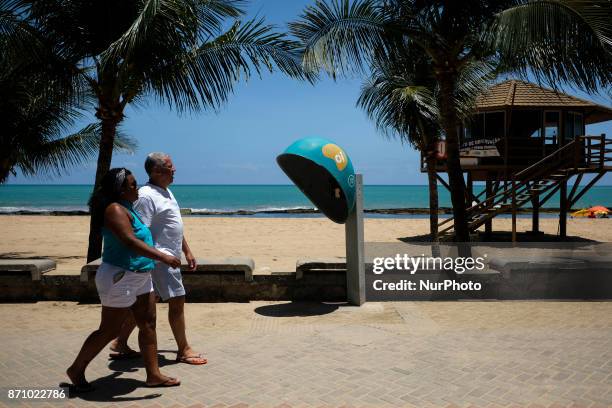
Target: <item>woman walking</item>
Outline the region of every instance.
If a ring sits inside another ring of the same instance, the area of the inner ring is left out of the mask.
[[[139,329],[138,339],[146,370],[146,385],[152,387],[180,385],[180,380],[162,375],[158,367],[157,353],[155,300],[150,272],[155,266],[154,259],[175,268],[180,266],[180,260],[157,250],[153,247],[152,235],[147,226],[143,224],[131,205],[139,198],[136,180],[130,171],[124,168],[116,168],[110,170],[104,177],[99,190],[91,198],[92,216],[102,224],[104,246],[101,264],[96,273],[96,285],[102,306],[101,321],[99,328],[89,335],[72,365],[66,371],[72,383],[71,392],[86,392],[94,389],[85,379],[85,371],[88,365],[110,341],[117,337],[122,324],[131,312],[134,317]]]

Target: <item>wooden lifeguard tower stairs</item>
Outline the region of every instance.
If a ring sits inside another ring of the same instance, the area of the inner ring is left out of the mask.
[[[539,233],[539,216],[541,207],[555,195],[559,196],[559,237],[565,237],[567,230],[567,213],[607,172],[612,170],[612,140],[607,140],[605,135],[587,136],[586,126],[612,120],[612,108],[528,82],[516,80],[507,80],[493,85],[477,97],[475,113],[458,124],[459,147],[461,171],[466,183],[465,198],[469,229],[472,233],[484,225],[485,233],[492,233],[492,219],[501,214],[512,214],[512,238],[516,241],[516,215],[520,208],[531,207],[532,219],[532,232]],[[439,175],[448,172],[445,143],[442,139],[435,150],[434,172],[438,181],[450,191],[450,185]],[[439,224],[439,235],[454,235],[454,218],[447,218]],[[431,158],[427,161],[423,152],[421,158],[421,172],[428,172]],[[474,182],[484,182],[486,188],[478,195],[474,194]],[[586,174],[585,185],[580,185]]]
[[[493,188],[493,194],[479,202],[484,190],[480,195],[471,197],[477,203],[467,208],[468,226],[469,230],[473,232],[498,215],[504,213],[512,213],[512,230],[513,240],[516,240],[516,215],[518,209],[531,204],[534,209],[539,208],[561,189],[567,187],[567,183],[570,178],[576,177],[570,192],[563,191],[561,203],[561,216],[565,217],[568,210],[572,208],[580,198],[608,172],[612,170],[612,140],[607,140],[603,134],[599,136],[578,136],[550,154],[530,166],[512,174],[510,182],[496,181]],[[454,224],[452,216],[439,223],[440,235],[448,235],[453,234]],[[580,186],[584,174],[594,174],[593,178],[585,185]]]

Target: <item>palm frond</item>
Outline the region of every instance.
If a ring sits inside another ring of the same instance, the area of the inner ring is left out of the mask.
[[[197,53],[199,58],[211,62],[213,67],[217,61],[219,65],[227,68],[233,66],[233,71],[242,71],[248,79],[250,75],[250,67],[254,68],[259,75],[262,67],[271,73],[275,64],[286,75],[303,79],[309,78],[301,67],[298,52],[299,44],[286,38],[283,34],[276,33],[273,26],[265,24],[262,18],[258,20],[251,20],[244,23],[237,22],[225,33],[213,41],[203,45]]]
[[[13,57],[19,56],[22,61],[37,58],[44,49],[37,32],[22,16],[28,12],[22,0],[0,0],[0,45],[3,54]]]
[[[498,73],[496,64],[492,61],[471,60],[465,62],[458,74],[454,98],[454,103],[458,117],[461,121],[466,119],[475,112],[477,97],[486,92],[488,88],[495,79]]]
[[[228,18],[232,19],[236,19],[244,15],[245,0],[195,0],[199,5],[197,14],[199,31],[201,32],[199,36],[199,41],[205,41],[220,31],[223,26],[223,21]]]
[[[146,0],[143,5],[138,15],[127,31],[119,38],[115,41],[102,53],[101,60],[103,64],[110,60],[121,58],[127,59],[126,57],[145,41],[146,41],[147,35],[153,27],[155,17],[162,12],[162,6],[163,0]]]
[[[298,20],[289,24],[292,34],[299,39],[304,49],[302,61],[306,71],[317,71],[322,69],[332,76],[342,73],[361,72],[367,65],[366,61],[371,57],[374,50],[380,49],[383,44],[382,37],[384,30],[384,18],[377,8],[374,0],[356,0],[352,2],[348,0],[317,0],[313,6],[308,6]]]
[[[16,164],[25,176],[30,176],[40,173],[60,175],[71,167],[83,164],[87,161],[95,158],[99,148],[101,133],[101,128],[99,124],[89,124],[77,132],[68,136],[56,138],[43,143],[39,143],[32,147],[22,150]],[[135,140],[118,131],[114,143],[114,147],[118,152],[133,153],[137,146]]]
[[[101,56],[102,65],[123,59],[129,61],[137,57],[144,46],[146,47],[153,36],[155,41],[164,41],[170,46],[174,46],[182,48],[185,44],[193,46],[217,34],[221,29],[226,18],[238,18],[242,13],[240,7],[244,1],[238,0],[145,0],[142,5],[138,14],[128,29],[103,52]]]
[[[23,10],[23,6],[20,1],[10,0],[0,0],[0,35],[12,35],[19,31],[24,29],[23,19],[18,16]]]
[[[362,108],[376,125],[377,129],[387,137],[399,137],[402,141],[406,141],[420,150],[424,149],[430,138],[438,138],[439,130],[437,123],[438,113],[434,93],[427,87],[409,83],[403,78],[399,76],[388,76],[386,72],[376,71],[370,79],[362,86],[357,105]]]
[[[507,9],[496,16],[486,38],[498,52],[501,64],[508,70],[513,70],[525,77],[531,71],[539,81],[544,81],[556,87],[564,83],[572,83],[589,92],[595,92],[610,85],[612,80],[612,35],[610,21],[612,21],[612,7],[610,2],[606,0],[581,1],[577,0],[531,0]]]
[[[213,40],[204,44],[194,51],[178,55],[180,59],[153,73],[151,77],[151,91],[157,93],[158,97],[165,100],[180,111],[188,109],[193,110],[208,106],[216,108],[226,101],[234,86],[241,77],[248,79],[252,74],[253,69],[258,75],[264,70],[272,72],[275,67],[291,77],[312,80],[313,76],[303,70],[300,63],[297,42],[286,39],[284,35],[274,32],[274,27],[266,24],[261,20],[252,20],[245,23],[235,22],[229,30]]]

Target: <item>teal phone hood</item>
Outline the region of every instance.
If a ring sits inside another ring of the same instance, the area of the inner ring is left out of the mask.
[[[311,137],[298,140],[292,144],[281,154],[276,159],[281,168],[293,182],[309,199],[320,211],[333,221],[337,223],[344,223],[355,204],[355,176],[353,167],[350,159],[344,150],[336,144],[326,139],[317,137]]]

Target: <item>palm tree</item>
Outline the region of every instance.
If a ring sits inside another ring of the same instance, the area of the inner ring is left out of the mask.
[[[609,68],[612,62],[612,30],[609,23],[612,18],[612,7],[608,0],[575,1],[569,0],[511,0],[491,2],[476,0],[455,1],[443,0],[317,0],[314,5],[306,8],[298,20],[290,25],[292,32],[304,46],[303,65],[309,69],[317,71],[322,69],[333,76],[367,70],[376,56],[387,53],[396,46],[398,37],[411,40],[431,61],[432,73],[437,84],[436,100],[439,108],[440,124],[446,140],[447,164],[455,224],[455,240],[464,242],[469,240],[464,196],[465,186],[459,159],[458,129],[462,110],[457,106],[456,89],[463,68],[474,61],[493,62],[499,69],[525,76],[530,73],[554,86],[570,83],[592,93],[612,84],[612,73]]]
[[[363,84],[357,105],[363,108],[376,124],[378,129],[388,136],[397,136],[419,150],[425,157],[428,176],[430,220],[430,234],[432,241],[438,242],[438,196],[436,170],[437,156],[437,143],[444,136],[440,125],[439,112],[436,96],[439,91],[433,74],[432,61],[411,41],[402,41],[398,38],[393,48],[384,55],[379,54],[372,59],[370,79]],[[475,96],[482,91],[483,78],[493,78],[495,74],[492,66],[488,63],[480,63],[475,61],[466,65],[461,73],[454,95],[455,102],[463,119],[467,117],[475,103]]]
[[[242,23],[238,20],[243,14],[243,0],[96,0],[86,2],[59,0],[13,0],[20,5],[27,20],[47,41],[53,41],[68,68],[79,75],[87,84],[96,101],[96,114],[103,133],[100,142],[94,191],[110,167],[117,127],[124,119],[125,107],[149,96],[179,112],[196,111],[209,108],[218,109],[228,98],[237,82],[263,70],[272,71],[274,67],[293,77],[305,78],[296,51],[296,42],[288,40],[260,19]],[[92,219],[90,227],[90,242],[88,252],[88,261],[99,258],[101,250],[101,236],[99,228]],[[228,20],[236,20],[227,30],[223,30]]]
[[[71,166],[81,164],[95,157],[101,134],[99,125],[93,124],[86,126],[74,134],[66,135],[82,115],[76,102],[69,93],[62,93],[62,80],[49,72],[38,58],[42,53],[13,52],[16,47],[10,43],[14,38],[2,33],[12,29],[13,32],[22,28],[7,24],[0,35],[0,93],[2,97],[0,101],[0,184],[5,183],[11,174],[15,175],[17,170],[28,177],[37,174],[61,175]],[[115,140],[115,147],[123,151],[132,152],[135,146],[133,141],[123,135]],[[3,21],[14,22],[6,11],[0,18],[0,24]]]
[[[430,234],[432,241],[438,242],[438,192],[435,168],[436,162],[436,143],[440,140],[441,130],[437,121],[437,108],[434,95],[435,91],[428,60],[424,54],[414,52],[416,47],[404,46],[401,52],[394,52],[391,58],[380,57],[372,59],[371,76],[362,86],[357,105],[361,107],[375,123],[378,129],[387,137],[398,137],[402,142],[406,142],[424,154],[427,163],[429,188]]]

